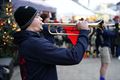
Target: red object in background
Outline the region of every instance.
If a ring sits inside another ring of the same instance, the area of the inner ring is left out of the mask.
[[[58,22],[55,18],[54,23],[59,23],[59,20]]]
[[[77,28],[73,26],[73,27],[66,26],[68,27],[65,26],[63,27],[66,33],[75,34],[79,34],[80,32]],[[78,39],[78,35],[68,35],[67,37],[69,38],[73,45],[76,45]]]
[[[116,19],[120,18],[119,16],[115,16],[114,19]]]
[[[120,19],[120,17],[118,16],[114,16],[113,20],[117,20]]]

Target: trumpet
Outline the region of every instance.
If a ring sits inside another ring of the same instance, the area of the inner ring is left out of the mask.
[[[62,28],[67,27],[75,27],[77,25],[74,23],[43,23],[43,25],[48,25],[48,32],[52,35],[70,35],[75,36],[80,34],[68,33],[59,32],[57,29],[55,31],[57,32],[52,32],[51,30],[51,26],[55,26],[60,27],[61,25]],[[94,27],[97,28],[97,27],[101,21],[100,22],[94,23],[88,23],[89,28],[90,27]],[[105,26],[114,26],[116,24],[111,24],[113,23],[109,24],[105,24]],[[119,23],[119,25],[120,25],[120,24]]]

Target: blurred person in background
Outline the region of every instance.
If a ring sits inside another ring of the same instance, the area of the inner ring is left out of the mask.
[[[116,49],[116,56],[118,59],[119,61],[120,59],[120,29],[119,25],[120,17],[119,16],[115,16],[113,19],[115,23],[115,31],[116,35],[114,39],[114,41]]]
[[[118,59],[119,61],[120,59],[120,28],[117,28],[116,31],[115,43],[116,45],[116,56]],[[117,24],[116,23],[116,25],[117,25]],[[118,23],[118,25],[119,25],[119,24]]]
[[[111,62],[111,54],[110,56],[111,52],[110,54],[111,50],[110,52],[111,42],[111,37],[115,35],[115,33],[111,31],[110,30],[105,28],[104,23],[104,21],[102,20],[100,20],[99,26],[96,32],[97,36],[97,39],[99,39],[99,49],[101,61],[100,74],[100,79],[98,80],[106,80],[106,77],[105,79],[108,67]]]

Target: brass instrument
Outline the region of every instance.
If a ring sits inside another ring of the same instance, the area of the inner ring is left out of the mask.
[[[55,35],[73,35],[71,36],[79,35],[79,34],[65,33],[58,32],[56,28],[56,33],[51,32],[50,28],[52,27],[50,26],[55,26],[59,27],[57,26],[61,27],[59,26],[65,27],[69,26],[70,27],[75,27],[77,25],[74,23],[43,23],[43,25],[48,25],[48,30],[50,34]],[[97,27],[101,21],[100,22],[94,23],[88,23],[88,26],[91,27],[96,27],[97,29]],[[114,26],[116,24],[104,24],[106,27],[106,25],[109,26]]]

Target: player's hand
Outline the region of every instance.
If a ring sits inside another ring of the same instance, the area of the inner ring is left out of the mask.
[[[77,25],[78,30],[89,30],[88,22],[86,21],[81,21],[77,22],[76,27]]]

